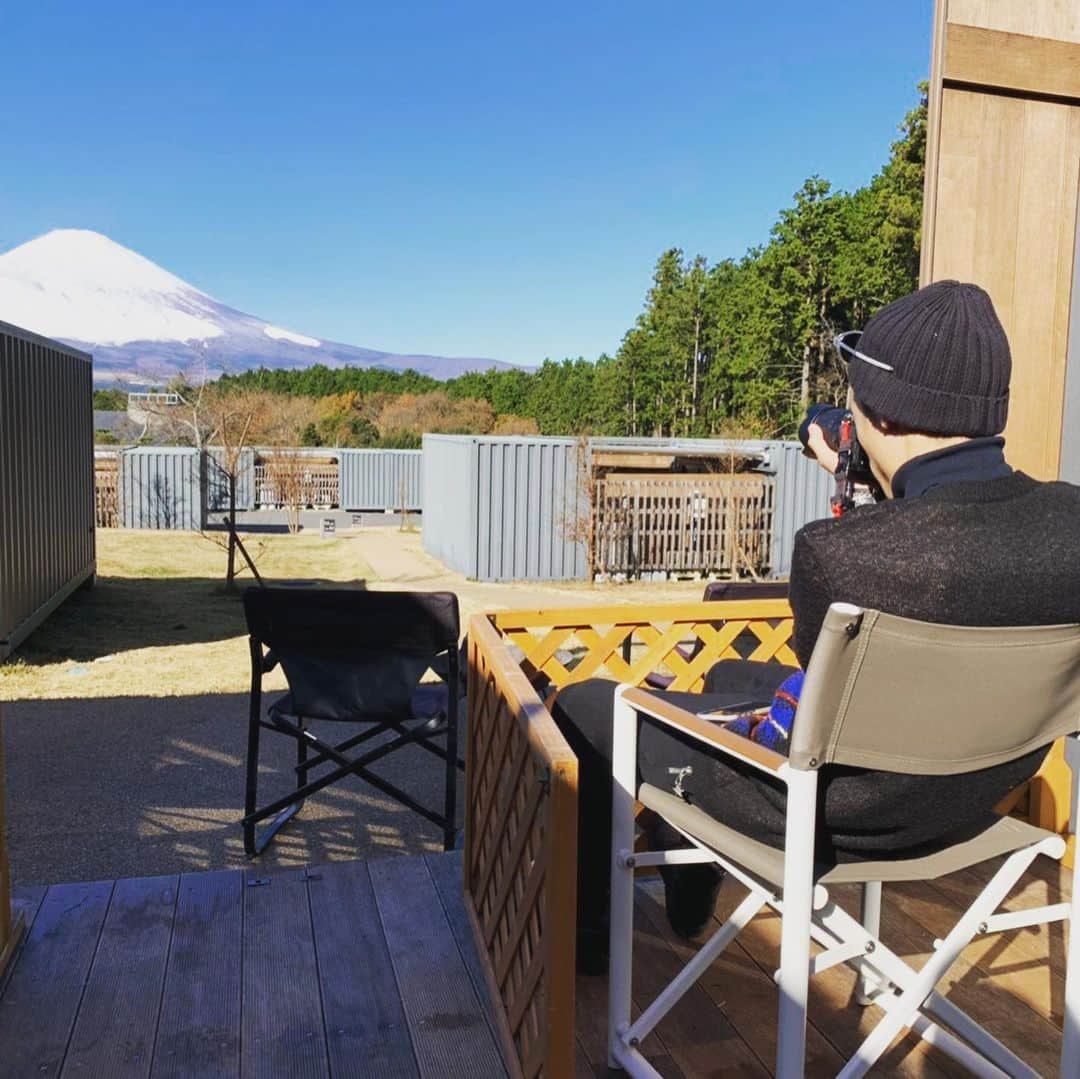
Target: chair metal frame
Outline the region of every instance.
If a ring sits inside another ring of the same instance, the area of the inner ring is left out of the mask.
[[[777,1079],[795,1079],[804,1073],[808,977],[840,963],[849,963],[860,975],[858,1002],[878,1004],[886,1013],[838,1075],[844,1079],[865,1075],[903,1029],[909,1028],[978,1076],[1037,1076],[1036,1072],[934,988],[976,935],[1077,918],[1080,907],[1080,857],[1074,864],[1071,901],[1010,913],[994,913],[1039,854],[1060,860],[1067,846],[1062,836],[1029,827],[1032,840],[1013,850],[921,969],[913,969],[879,940],[882,880],[862,879],[862,916],[858,920],[833,903],[814,866],[818,772],[666,703],[646,691],[623,684],[616,693],[614,716],[610,967],[608,1033],[609,1064],[634,1076],[659,1076],[640,1050],[640,1043],[758,912],[768,905],[782,917],[776,1069]],[[782,882],[779,886],[675,824],[692,847],[635,854],[635,812],[638,794],[637,745],[639,715],[675,729],[715,751],[784,782],[788,791]],[[631,992],[634,872],[637,867],[714,861],[747,889],[747,896],[655,1000],[631,1022]],[[1061,1075],[1073,1075],[1080,1066],[1080,933],[1069,933]],[[1075,733],[1066,739],[1066,756],[1073,773],[1070,832],[1077,832],[1080,746]],[[848,617],[863,613],[850,605],[834,604],[832,610]],[[822,949],[812,956],[812,941]]]
[[[262,712],[262,677],[278,666],[278,657],[253,633],[249,638],[251,670],[244,815],[241,821],[245,853],[251,858],[263,852],[280,829],[301,810],[305,798],[349,775],[355,775],[442,829],[444,850],[453,850],[456,841],[457,771],[464,771],[465,762],[457,756],[460,671],[458,644],[446,648],[445,679],[448,688],[446,715],[420,719],[357,716],[335,721],[368,724],[368,729],[333,745],[319,738],[306,727],[308,717],[291,716],[280,708],[281,700],[271,704],[264,719]],[[442,812],[428,807],[371,769],[371,764],[412,743],[445,761],[445,788]],[[257,799],[260,734],[263,729],[291,737],[296,741],[296,786],[291,792],[259,808]],[[349,757],[346,752],[388,731],[396,736],[359,756]],[[338,766],[310,780],[312,770],[332,763]],[[255,826],[268,818],[274,818],[260,833]],[[446,735],[446,748],[430,740]]]

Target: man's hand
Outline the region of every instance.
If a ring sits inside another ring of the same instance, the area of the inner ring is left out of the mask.
[[[811,423],[808,428],[807,435],[808,446],[818,462],[830,475],[835,473],[838,462],[838,453],[827,444],[821,427],[815,423]]]

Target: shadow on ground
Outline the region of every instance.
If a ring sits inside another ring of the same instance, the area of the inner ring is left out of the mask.
[[[246,633],[241,596],[253,583],[249,577],[241,577],[233,591],[227,591],[221,579],[204,577],[162,577],[98,577],[94,588],[77,591],[42,627],[21,645],[14,659],[31,666],[67,661],[86,662],[133,649],[214,642],[236,638]],[[364,589],[367,583],[362,578],[345,582],[308,578],[286,581],[265,577],[265,583]]]
[[[170,873],[247,865],[239,824],[243,800],[248,696],[230,694],[181,697],[27,701],[4,705],[9,851],[16,883],[20,885]],[[431,824],[352,776],[313,795],[257,862],[264,865],[288,866],[441,849],[441,836]],[[380,762],[381,773],[426,803],[441,806],[442,761],[412,746]],[[264,733],[260,796],[274,797],[289,790],[295,751],[288,739]],[[359,727],[332,723],[315,732],[337,742]]]

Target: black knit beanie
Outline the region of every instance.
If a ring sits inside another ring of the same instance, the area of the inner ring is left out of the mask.
[[[854,356],[849,363],[849,380],[857,403],[874,416],[929,435],[993,436],[1003,430],[1007,419],[1011,359],[1008,341],[988,294],[976,285],[947,280],[933,283],[882,308],[869,320],[856,347],[859,353],[893,369],[888,370]]]

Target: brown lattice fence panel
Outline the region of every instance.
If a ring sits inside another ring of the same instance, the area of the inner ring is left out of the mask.
[[[119,526],[119,460],[115,457],[96,460],[94,473],[95,481],[95,526],[101,528],[113,528]]]
[[[572,1075],[574,1034],[574,933],[576,902],[577,762],[552,720],[537,690],[601,675],[639,684],[653,670],[675,674],[675,688],[699,689],[706,670],[719,660],[744,657],[793,663],[791,610],[784,599],[642,606],[621,606],[502,612],[473,618],[470,627],[469,714],[466,786],[465,894],[511,1070],[528,1077]],[[701,643],[700,654],[690,656],[695,640]]]
[[[465,862],[466,904],[489,982],[510,1068],[527,1077],[572,1075],[574,1030],[574,922],[575,918],[577,761],[489,619],[478,615],[470,624],[469,720]]]
[[[611,474],[597,481],[594,508],[594,565],[599,572],[635,574],[653,572],[733,574],[745,570],[758,574],[768,568],[771,559],[775,490],[775,477],[753,475],[663,474]]]

